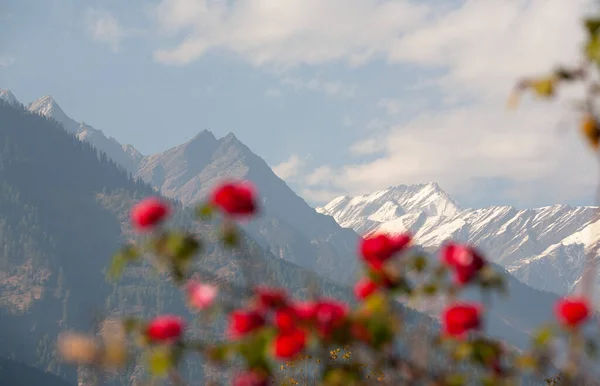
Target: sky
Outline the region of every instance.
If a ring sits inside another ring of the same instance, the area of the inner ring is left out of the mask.
[[[504,108],[514,83],[523,76],[544,75],[557,65],[577,64],[581,57],[581,17],[593,10],[589,0],[127,0],[2,0],[0,7],[0,88],[10,89],[23,104],[49,93],[74,120],[83,121],[145,154],[158,153],[188,140],[201,130],[209,129],[219,137],[231,132],[271,165],[276,173],[310,203],[317,206],[339,195],[367,193],[393,185],[436,181],[465,207],[500,205],[530,207],[556,204],[592,204],[598,173],[595,160],[577,134],[577,116],[570,103],[582,93],[577,87],[560,90],[563,96],[550,103],[525,98],[516,112]]]

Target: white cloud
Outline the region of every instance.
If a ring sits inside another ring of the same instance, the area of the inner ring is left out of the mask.
[[[301,192],[301,196],[307,200],[317,203],[325,203],[331,201],[331,200],[344,194],[338,191],[332,191],[324,189],[303,189]]]
[[[468,107],[422,116],[405,125],[393,128],[386,137],[384,153],[374,161],[362,164],[350,165],[340,168],[322,167],[318,178],[310,181],[322,189],[336,189],[355,194],[365,193],[397,183],[416,183],[436,181],[455,194],[466,194],[472,187],[472,181],[481,178],[506,178],[526,185],[535,184],[536,196],[520,197],[525,201],[533,202],[537,199],[557,200],[574,199],[586,194],[596,184],[596,174],[589,171],[594,162],[591,152],[586,150],[575,129],[559,134],[559,123],[566,113],[556,106],[540,105],[541,106],[517,112],[504,112],[501,107],[475,109]],[[367,151],[370,145],[368,141],[363,144]]]
[[[161,30],[170,34],[185,32],[185,37],[177,46],[156,51],[155,57],[158,61],[171,64],[186,64],[202,56],[211,48],[221,48],[237,53],[256,65],[271,64],[287,66],[304,63],[313,65],[336,60],[343,60],[356,64],[381,55],[389,55],[390,47],[403,33],[421,22],[431,10],[427,7],[404,0],[239,0],[227,2],[204,0],[164,0],[156,7],[156,19]]]
[[[589,195],[596,183],[594,158],[582,142],[577,131],[577,117],[564,105],[544,102],[526,103],[516,112],[504,111],[504,103],[512,87],[519,77],[545,73],[560,64],[578,63],[582,40],[581,17],[587,9],[588,1],[539,0],[485,1],[467,0],[457,9],[439,15],[403,36],[390,52],[390,60],[446,68],[438,88],[447,108],[426,111],[406,124],[393,126],[381,142],[386,148],[375,161],[338,168],[329,168],[330,175],[321,177],[320,189],[338,189],[355,194],[376,190],[397,183],[438,182],[453,193],[467,196],[477,180],[488,178],[499,178],[513,181],[514,190],[501,193],[515,201],[532,205],[540,201],[565,201]],[[352,146],[354,151],[369,150],[374,141],[368,137]],[[397,113],[399,106],[388,101],[379,103],[389,114]],[[574,96],[582,89],[561,89],[561,95]]]
[[[306,159],[300,157],[296,154],[292,155],[286,160],[272,167],[272,169],[277,176],[284,180],[290,180],[297,176],[305,165],[306,163]]]
[[[155,52],[155,58],[164,63],[185,64],[197,59],[213,48],[230,51],[254,65],[282,67],[340,62],[355,65],[378,59],[390,64],[409,64],[437,69],[443,75],[421,82],[431,92],[438,92],[444,107],[436,110],[417,105],[420,114],[407,123],[393,125],[377,143],[384,145],[375,161],[338,168],[326,165],[316,170],[306,181],[311,192],[338,191],[357,193],[378,189],[392,184],[435,181],[457,194],[473,189],[473,181],[483,178],[503,178],[515,182],[514,186],[531,188],[530,193],[513,192],[523,200],[545,197],[552,200],[566,200],[582,195],[595,184],[596,174],[589,172],[593,159],[572,130],[560,137],[555,130],[569,112],[564,106],[526,103],[517,113],[504,111],[505,99],[518,78],[548,71],[560,64],[566,65],[578,62],[583,36],[580,17],[588,11],[593,0],[463,0],[441,8],[437,1],[377,0],[235,0],[227,2],[203,0],[163,0],[158,8],[157,19],[163,31],[184,36],[178,45]],[[389,127],[388,120],[406,106],[389,99],[379,105],[389,117],[375,117],[367,126],[364,140],[356,142],[350,150],[356,154],[365,154],[377,150],[371,132]],[[336,94],[343,88],[311,80],[290,79],[291,86]],[[574,129],[577,117],[570,117],[570,128]]]
[[[112,51],[115,52],[119,51],[122,41],[125,37],[129,36],[131,32],[125,29],[111,13],[102,9],[88,8],[85,13],[85,18],[86,30],[94,40],[100,43],[107,44]]]
[[[331,178],[333,171],[332,167],[326,166],[322,166],[317,168],[304,179],[306,183],[311,186],[323,184],[327,182],[327,180]]]
[[[369,139],[358,141],[353,144],[350,148],[351,154],[356,155],[367,155],[379,153],[380,151],[385,149],[385,147],[381,141],[373,138],[369,138]]]
[[[306,90],[322,92],[330,96],[344,98],[350,98],[356,95],[357,85],[345,85],[344,83],[337,81],[322,81],[316,78],[305,80],[304,79],[286,76],[281,79],[281,83],[292,87],[296,90]]]
[[[15,57],[7,54],[0,54],[0,68],[5,68],[10,66],[14,64],[16,60]]]
[[[513,83],[515,77],[548,70],[550,65],[572,63],[581,49],[579,44],[584,36],[581,26],[581,15],[588,11],[592,0],[511,0],[466,0],[457,8],[449,12],[441,13],[413,29],[389,49],[389,59],[393,62],[407,62],[449,69],[442,82],[446,92],[453,95],[467,93],[478,98],[504,96]]]

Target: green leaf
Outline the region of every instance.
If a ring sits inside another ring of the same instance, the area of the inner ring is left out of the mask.
[[[481,385],[486,386],[497,386],[498,384],[498,380],[495,376],[491,376],[487,375],[489,376],[483,376],[481,379]]]
[[[122,324],[126,334],[129,334],[135,331],[140,329],[142,327],[143,323],[142,321],[138,319],[133,317],[131,317],[123,319]]]
[[[196,240],[194,236],[190,234],[180,233],[172,233],[169,237],[167,243],[167,247],[170,252],[171,256],[175,259],[181,261],[188,261],[199,251],[200,247],[200,243]]]
[[[544,326],[539,329],[534,333],[533,338],[533,342],[532,342],[535,347],[543,347],[547,345],[553,337],[555,335],[551,326]]]
[[[600,39],[597,37],[593,37],[595,38],[590,39],[587,44],[585,48],[585,52],[588,59],[598,64],[600,61]]]
[[[187,275],[186,274],[186,270],[187,266],[180,262],[176,261],[172,263],[171,269],[171,273],[173,277],[173,279],[177,284],[181,284],[185,282],[186,280]]]
[[[367,298],[364,302],[364,308],[367,312],[372,314],[386,312],[388,305],[386,298],[383,294],[379,293],[375,293]]]
[[[149,354],[148,362],[151,374],[154,376],[162,377],[166,376],[171,369],[173,365],[172,355],[170,351],[167,347],[160,347],[152,350]]]
[[[427,283],[427,284],[423,286],[422,291],[425,295],[431,296],[435,295],[438,291],[438,285],[435,283]]]
[[[329,386],[345,386],[358,385],[360,381],[360,373],[355,369],[350,368],[346,366],[341,366],[337,367],[327,367],[323,373],[323,384]]]
[[[268,368],[268,363],[266,355],[267,353],[267,347],[274,335],[273,329],[263,328],[246,339],[247,340],[242,341],[239,347],[239,353],[246,361],[249,367],[254,368]]]
[[[121,275],[127,264],[127,260],[125,260],[122,256],[118,255],[114,255],[113,258],[107,274],[107,278],[112,281],[116,281]]]
[[[536,358],[531,355],[521,355],[516,358],[515,365],[519,369],[527,371],[531,371],[535,369],[537,365],[537,363]]]
[[[453,355],[456,360],[464,360],[470,357],[473,352],[473,348],[471,344],[468,342],[460,342],[455,348],[453,354],[455,355]]]
[[[563,68],[558,68],[555,72],[555,76],[562,80],[566,81],[570,81],[575,79],[578,75],[578,71],[573,71]]]
[[[414,258],[414,259],[412,263],[414,269],[418,272],[423,272],[426,268],[428,264],[428,261],[426,257],[427,256],[419,255]]]
[[[542,78],[531,81],[531,86],[536,95],[541,98],[549,98],[554,95],[555,87],[556,82],[554,78],[550,77],[546,78]]]
[[[377,349],[393,341],[394,335],[394,321],[389,318],[387,313],[384,312],[376,316],[369,318],[367,322],[367,328],[369,332],[369,336],[371,337],[371,343],[373,347]]]
[[[499,356],[500,350],[497,343],[495,342],[484,339],[478,339],[472,342],[472,347],[473,349],[472,358],[479,363],[483,365],[487,365],[490,361]]]
[[[212,217],[214,213],[214,207],[209,203],[203,203],[205,204],[198,205],[195,210],[197,217],[198,217],[202,220],[210,220]]]
[[[226,227],[223,231],[222,235],[221,236],[221,240],[226,247],[228,247],[232,248],[238,246],[239,242],[239,236],[237,230],[233,227]]]
[[[457,374],[452,374],[446,377],[445,381],[445,385],[448,386],[461,386],[465,385],[467,380],[465,376],[463,374],[455,373]]]
[[[595,19],[589,18],[591,19],[586,19],[584,23],[587,30],[590,36],[593,37],[595,36],[600,28],[600,19]]]
[[[140,251],[134,246],[129,245],[123,248],[113,256],[113,258],[107,274],[109,280],[114,280],[118,279],[121,275],[127,264],[131,262],[139,259],[141,255]]]
[[[412,295],[413,291],[409,283],[405,278],[401,277],[395,280],[393,285],[391,289],[395,292],[404,295]]]

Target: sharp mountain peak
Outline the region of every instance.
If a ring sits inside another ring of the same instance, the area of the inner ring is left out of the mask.
[[[5,101],[6,102],[11,105],[19,105],[20,103],[19,101],[12,92],[8,89],[0,89],[0,99]]]

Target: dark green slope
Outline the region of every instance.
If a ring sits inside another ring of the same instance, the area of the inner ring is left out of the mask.
[[[8,359],[0,358],[0,385],[5,386],[73,386],[73,384],[69,383],[63,379],[51,373],[42,371],[33,367],[22,364]]]
[[[121,227],[113,213],[103,207],[97,199],[98,192],[125,189],[135,196],[152,193],[144,184],[137,184],[122,170],[90,146],[65,133],[57,123],[0,102],[0,323],[3,327],[0,337],[0,355],[11,355],[26,363],[39,365],[60,371],[53,354],[54,341],[59,331],[66,329],[88,330],[96,312],[103,308],[110,289],[106,284],[102,271],[121,241]],[[74,378],[72,369],[63,375]]]
[[[186,313],[181,292],[168,281],[144,265],[127,270],[122,280],[112,283],[105,281],[105,272],[112,255],[132,235],[127,219],[130,206],[141,197],[153,194],[151,187],[134,181],[121,169],[93,148],[67,133],[55,122],[0,102],[0,356],[10,356],[18,361],[50,370],[75,383],[77,371],[71,366],[60,365],[54,353],[56,336],[66,329],[92,331],[95,320],[109,315],[133,315],[150,316],[165,312]],[[352,297],[351,290],[321,279],[314,274],[268,253],[247,237],[243,239],[251,252],[247,256],[238,251],[227,251],[220,248],[210,225],[194,222],[192,210],[179,207],[170,225],[188,228],[193,226],[206,242],[203,257],[198,267],[205,277],[220,282],[233,299],[241,299],[246,295],[244,269],[254,272],[250,278],[254,282],[285,286],[299,296],[306,296],[308,283],[316,283],[321,293],[348,300]],[[407,318],[432,326],[432,320],[407,310]],[[202,331],[207,335],[219,334],[224,323],[214,323],[212,331]],[[188,374],[198,380],[198,366],[193,366],[196,370]],[[120,378],[125,383],[130,376]]]

